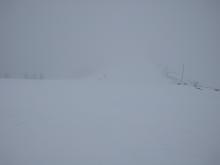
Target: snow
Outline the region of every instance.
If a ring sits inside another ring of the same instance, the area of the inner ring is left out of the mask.
[[[166,1],[162,0],[116,0],[98,1],[82,0],[78,1],[66,0],[0,0],[0,7],[0,151],[0,165],[220,165],[220,91],[216,90],[220,88],[219,66],[220,56],[219,9],[220,1],[214,0],[203,1],[199,0],[170,0]],[[182,65],[184,65],[184,73],[181,80]]]
[[[49,165],[68,164],[97,165],[95,164],[118,165],[125,164],[129,165],[138,164],[138,165],[145,164],[158,165],[162,163],[166,165],[183,164],[193,165],[208,164],[216,165],[220,163],[219,155],[220,149],[219,141],[220,137],[219,129],[220,123],[219,119],[220,113],[220,94],[215,92],[196,90],[192,88],[183,86],[178,86],[170,83],[163,77],[161,82],[149,83],[143,82],[119,83],[123,80],[118,81],[116,80],[112,81],[108,76],[104,79],[100,79],[95,76],[88,79],[74,80],[0,80],[1,99],[0,104],[1,155],[0,160],[1,164],[20,165]]]

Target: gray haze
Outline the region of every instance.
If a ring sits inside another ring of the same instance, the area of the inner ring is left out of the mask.
[[[132,57],[140,57],[148,62],[158,66],[167,67],[174,71],[179,71],[183,63],[185,64],[187,73],[189,77],[217,84],[220,83],[218,72],[220,69],[219,41],[220,37],[219,30],[219,1],[217,0],[152,0],[145,1],[141,0],[132,0],[124,1],[122,0],[96,1],[83,0],[81,1],[73,0],[0,0],[0,6],[1,10],[0,19],[1,26],[0,65],[1,74],[8,73],[13,77],[26,74],[43,73],[56,78],[69,76],[73,78],[86,77],[101,71],[103,67],[110,66],[115,66],[118,62],[122,66]]]
[[[168,165],[220,165],[220,73],[220,0],[214,0],[0,0],[0,165]],[[184,81],[180,81],[182,63],[185,67]],[[33,78],[43,75],[43,81]],[[202,84],[201,89],[195,81]],[[170,80],[178,80],[172,84]]]

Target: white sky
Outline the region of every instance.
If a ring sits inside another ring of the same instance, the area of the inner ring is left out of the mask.
[[[45,0],[3,0],[0,2],[1,10],[1,15],[0,19],[1,25],[0,67],[2,74],[6,72],[11,74],[38,73],[52,74],[56,76],[65,76],[70,75],[77,77],[84,77],[100,71],[107,66],[115,67],[116,63],[124,66],[128,60],[136,59],[136,57],[146,60],[146,62],[171,68],[171,70],[178,71],[184,62],[188,76],[205,81],[208,79],[211,83],[219,83],[220,79],[217,75],[220,68],[219,22],[219,0],[170,0],[166,1],[160,0],[155,1],[151,0],[145,1],[140,0],[118,1],[97,1]]]

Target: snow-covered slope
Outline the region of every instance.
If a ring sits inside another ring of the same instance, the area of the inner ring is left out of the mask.
[[[199,165],[203,164],[218,165],[220,162],[219,156],[220,150],[220,135],[219,131],[220,123],[219,119],[220,113],[220,94],[213,92],[196,90],[190,87],[173,85],[163,78],[158,81],[152,78],[152,83],[148,83],[144,81],[130,81],[126,78],[117,79],[113,71],[100,78],[101,73],[90,78],[78,80],[0,80],[0,127],[1,133],[0,148],[0,164],[17,165],[58,165],[62,164],[93,165],[101,164],[106,165],[144,165],[148,164],[153,165],[186,165]]]
[[[220,68],[219,1],[215,0],[156,0],[109,0],[105,1],[95,0],[0,0],[0,142],[0,165],[220,165],[220,92],[209,90],[206,86],[220,88],[219,72]],[[188,85],[176,85],[180,78],[182,63],[185,67],[184,80]],[[195,89],[202,83],[204,90]],[[166,74],[161,73],[168,67]],[[33,79],[38,77],[42,80]]]

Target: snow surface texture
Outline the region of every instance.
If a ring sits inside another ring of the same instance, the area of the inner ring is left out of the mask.
[[[220,68],[219,43],[219,0],[170,0],[166,1],[119,0],[103,1],[39,0],[0,0],[0,18],[2,26],[0,26],[1,42],[0,49],[0,165],[149,165],[220,165],[220,92],[212,90],[196,90],[200,83],[205,87],[219,88],[220,83],[219,72]],[[191,85],[177,85],[181,77],[181,65],[185,64],[184,81]],[[167,67],[165,74],[161,72]]]
[[[193,90],[189,88],[177,86],[165,82],[152,84],[140,83],[118,83],[110,82],[107,78],[102,80],[5,80],[0,81],[1,100],[0,109],[0,128],[1,132],[0,149],[0,163],[10,165],[53,165],[68,164],[95,165],[99,164],[112,165],[143,165],[147,164],[156,165],[186,165],[198,165],[205,164],[218,165],[220,162],[219,156],[220,152],[220,145],[219,141],[220,137],[220,122],[219,118],[220,114],[220,94],[208,91]]]

